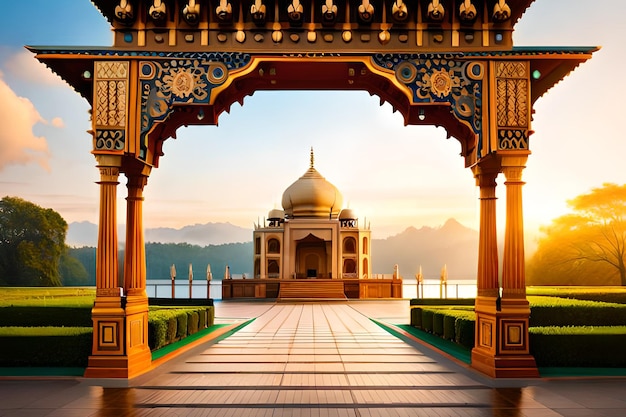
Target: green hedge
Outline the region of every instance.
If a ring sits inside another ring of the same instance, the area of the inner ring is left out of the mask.
[[[538,366],[555,367],[626,367],[626,355],[624,355],[624,346],[626,346],[626,326],[607,326],[597,327],[580,326],[576,327],[534,327],[529,329],[530,347],[530,352],[534,356]]]
[[[455,341],[456,343],[469,349],[472,349],[475,345],[475,318],[471,318],[468,316],[464,317],[457,317],[455,321]]]
[[[475,304],[475,298],[460,298],[456,299],[452,298],[447,299],[429,298],[424,299],[422,298],[410,299],[410,306],[472,306],[472,308]]]
[[[431,333],[433,332],[433,320],[434,310],[432,309],[422,309],[422,330]]]
[[[89,326],[64,327],[58,326],[0,326],[0,366],[61,367],[86,367],[88,358],[91,353],[93,338],[91,323],[91,316]],[[189,335],[214,324],[214,307],[205,307],[150,309],[148,316],[148,344],[152,351],[178,340],[177,335],[182,334]],[[179,332],[177,323],[185,323],[186,328]],[[56,321],[58,316],[51,315]]]
[[[6,366],[17,367],[21,366],[38,367],[86,367],[88,358],[91,353],[93,336],[91,327],[0,327],[0,366]]]
[[[626,325],[626,305],[612,303],[608,303],[543,296],[529,296],[528,299],[530,303],[531,312],[530,317],[530,327],[557,326],[617,326]]]
[[[455,342],[469,349],[474,347],[475,312],[465,306],[447,306],[417,307],[413,306],[411,309],[411,325],[425,331]]]
[[[531,305],[530,350],[538,365],[544,367],[626,367],[626,356],[623,352],[626,341],[626,325],[616,326],[533,326],[533,314],[535,322],[542,321],[553,323],[567,320],[586,323],[602,321],[619,324],[625,307],[613,304],[561,299],[553,297],[529,297]],[[449,340],[453,339],[456,343],[469,349],[474,348],[475,338],[475,314],[464,306],[443,306],[411,307],[411,325]],[[450,337],[453,329],[455,337]],[[554,317],[561,315],[565,317]]]
[[[456,317],[446,313],[443,317],[443,338],[447,340],[455,340],[455,329]]]
[[[168,307],[161,308],[155,307],[150,308],[148,325],[149,327],[149,346],[151,350],[155,350],[177,341],[200,330],[213,325],[214,319],[214,306],[207,307],[186,307],[182,308]]]
[[[527,288],[527,295],[549,296],[572,299],[622,304],[626,304],[626,288],[622,287],[545,287],[533,286]]]
[[[62,327],[92,327],[91,311],[93,307],[66,307],[52,306],[48,307],[42,306],[8,306],[6,307],[0,307],[0,326],[35,327],[55,326]]]
[[[441,310],[437,310],[433,312],[433,326],[432,330],[433,334],[437,335],[438,336],[443,336],[443,326],[444,328],[443,322],[444,314],[445,312]]]

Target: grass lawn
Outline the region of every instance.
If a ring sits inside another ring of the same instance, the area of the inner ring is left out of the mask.
[[[38,287],[34,288],[28,287],[3,287],[0,291],[0,307],[17,306],[33,306],[44,307],[48,306],[63,307],[92,307],[95,299],[96,289],[93,287],[56,287],[44,288]]]

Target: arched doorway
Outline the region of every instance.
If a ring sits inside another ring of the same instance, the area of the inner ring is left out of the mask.
[[[330,261],[326,241],[311,234],[296,242],[296,255],[295,260],[296,264],[295,268],[296,278],[330,278],[332,274],[329,270],[329,265]]]
[[[480,190],[480,228],[476,338],[472,366],[492,376],[537,376],[537,371],[528,346],[528,303],[525,292],[523,216],[522,211],[522,174],[530,152],[532,104],[558,81],[591,56],[596,48],[514,48],[512,36],[515,24],[533,0],[519,2],[476,0],[459,5],[453,0],[384,3],[343,0],[299,2],[260,0],[251,6],[235,0],[210,0],[204,3],[176,0],[166,2],[93,0],[114,28],[113,48],[30,48],[40,60],[52,68],[92,104],[93,150],[100,173],[100,210],[97,258],[97,296],[92,315],[94,323],[93,352],[86,375],[94,377],[131,377],[148,369],[151,355],[147,346],[147,299],[145,291],[145,253],[142,222],[143,192],[152,169],[158,167],[164,142],[182,125],[216,124],[220,115],[234,103],[259,90],[363,90],[381,98],[403,114],[405,124],[443,126],[460,144],[465,166],[470,168]],[[126,244],[123,278],[118,277],[116,198],[120,173],[127,177]],[[498,265],[495,188],[498,175],[506,177],[506,228],[501,285]],[[302,241],[302,268],[317,264],[324,268],[321,243]]]

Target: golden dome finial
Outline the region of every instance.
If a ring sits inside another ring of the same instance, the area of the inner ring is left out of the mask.
[[[314,154],[313,147],[311,147],[310,154],[310,168],[314,168]]]

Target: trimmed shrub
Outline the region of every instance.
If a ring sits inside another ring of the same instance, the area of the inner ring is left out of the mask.
[[[188,332],[188,327],[187,329],[188,321],[186,311],[181,312],[176,313],[177,325],[176,339],[181,339],[187,336]]]
[[[170,343],[174,343],[177,339],[178,320],[174,314],[170,314],[167,320],[167,330],[166,337],[167,335],[168,344]]]
[[[475,306],[475,298],[442,299],[434,298],[425,298],[427,299],[419,298],[409,300],[411,306]]]
[[[622,287],[544,287],[535,286],[527,288],[527,295],[548,296],[573,299],[612,303],[626,304],[626,288]]]
[[[433,332],[433,318],[434,310],[424,309],[422,311],[422,330],[431,333]]]
[[[450,315],[448,311],[446,311],[443,317],[443,338],[447,340],[455,340],[455,328],[456,318],[454,315]]]
[[[10,306],[8,307],[0,307],[0,326],[35,327],[57,326],[60,327],[89,327],[93,326],[91,315],[91,306],[87,307],[65,307],[53,306],[49,307],[39,306]]]
[[[198,325],[199,329],[203,329],[207,327],[207,317],[209,312],[208,307],[207,309],[203,309],[198,312],[199,316],[199,320]]]
[[[0,366],[57,367],[86,367],[88,358],[91,353],[93,336],[91,327],[2,327],[0,331]]]
[[[160,348],[166,345],[169,341],[167,338],[167,322],[161,317],[155,317],[149,314],[148,323],[148,344],[151,350],[155,350]]]
[[[455,342],[460,345],[470,349],[474,348],[475,342],[475,318],[465,317],[457,317],[455,323]]]
[[[187,310],[188,322],[188,333],[189,335],[197,333],[199,329],[198,327],[199,321],[199,316],[197,311],[193,310]]]
[[[443,330],[443,320],[444,314],[442,310],[436,310],[433,314],[433,334],[440,336],[443,336],[444,331]]]
[[[411,307],[410,311],[411,313],[411,319],[410,323],[412,327],[413,326],[417,328],[422,328],[422,308],[418,307]]]
[[[626,344],[626,326],[605,326],[599,327],[580,326],[576,327],[535,327],[529,329],[530,337],[530,352],[535,358],[538,366],[563,367],[626,367],[626,357],[623,352],[623,348]]]
[[[214,325],[215,313],[215,308],[214,306],[210,306],[206,308],[207,314],[207,320],[206,327],[209,327]]]
[[[579,300],[565,299],[557,297],[535,296],[528,296],[531,310],[530,321],[530,327],[555,326],[615,326],[626,325],[626,305]]]

